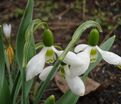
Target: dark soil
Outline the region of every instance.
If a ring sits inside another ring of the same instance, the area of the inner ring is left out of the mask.
[[[119,0],[101,0],[103,1],[97,0],[88,0],[86,4],[86,12],[84,18],[82,15],[82,2],[78,2],[81,4],[76,5],[76,0],[57,0],[59,1],[53,0],[51,2],[51,10],[47,10],[45,14],[43,11],[45,6],[42,8],[42,5],[48,5],[47,3],[49,2],[48,0],[44,1],[45,0],[35,0],[34,18],[41,18],[44,20],[48,21],[50,27],[54,33],[55,34],[56,42],[59,44],[64,48],[68,44],[75,29],[83,22],[90,19],[98,21],[102,26],[103,30],[103,32],[101,35],[100,43],[105,37],[109,36],[116,35],[116,39],[114,44],[110,51],[112,51],[120,55],[121,57],[121,1]],[[90,73],[90,77],[97,81],[97,82],[101,83],[101,87],[96,91],[89,94],[85,96],[80,98],[77,104],[121,104],[121,70],[120,70],[116,67],[108,64],[103,61]],[[2,24],[8,22],[12,24],[13,40],[14,38],[15,41],[18,28],[22,15],[22,11],[25,7],[26,3],[24,0],[19,0],[13,1],[15,0],[1,0],[0,3],[0,24]],[[47,90],[44,96],[43,97],[41,104],[42,104],[45,99],[46,98],[53,93],[56,97],[57,100],[62,94],[55,84],[54,81]],[[86,43],[87,39],[88,31],[84,33],[84,34],[80,40],[80,43]],[[41,34],[38,30],[35,37],[37,43],[40,40]],[[20,13],[17,12],[18,9],[20,9]]]

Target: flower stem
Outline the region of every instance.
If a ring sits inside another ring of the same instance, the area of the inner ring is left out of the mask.
[[[8,74],[10,87],[9,86],[11,92],[13,86],[13,82],[10,70],[10,64],[8,60],[8,58],[6,54],[6,51],[5,54],[5,58],[7,70]]]
[[[21,71],[21,75],[22,83],[22,104],[26,104],[25,95],[25,67],[23,67]]]

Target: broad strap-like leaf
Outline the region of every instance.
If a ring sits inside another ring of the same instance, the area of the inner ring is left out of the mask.
[[[3,87],[2,88],[0,94],[0,104],[11,104],[10,97],[10,92],[8,83],[6,79],[4,79]]]
[[[0,25],[0,92],[1,92],[2,86],[3,88],[5,74],[5,58],[4,51],[3,40],[3,36],[2,27]],[[0,94],[1,94],[1,93],[0,93]]]
[[[17,61],[19,65],[19,68],[22,64],[23,58],[23,52],[25,41],[25,33],[29,24],[32,22],[33,8],[33,3],[34,5],[33,0],[28,0],[28,4],[27,5],[23,16],[22,19],[19,29],[17,36],[16,49],[16,55]]]
[[[33,0],[28,0],[28,2],[26,8],[24,12],[24,14],[22,18],[21,23],[19,27],[19,30],[17,35],[16,48],[16,57],[19,67],[19,71],[16,78],[15,83],[13,87],[11,97],[12,95],[12,100],[11,98],[12,102],[13,102],[15,103],[17,96],[19,92],[21,86],[21,82],[20,71],[22,69],[23,59],[23,52],[25,43],[25,39],[26,35],[25,37],[26,34],[25,34],[28,27],[32,21],[33,12],[33,8],[34,2]]]

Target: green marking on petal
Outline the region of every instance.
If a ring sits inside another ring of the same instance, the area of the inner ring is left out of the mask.
[[[48,49],[46,53],[46,63],[53,63],[54,61],[54,55],[55,55],[53,50],[52,49]]]
[[[97,52],[96,48],[92,48],[90,54],[92,55],[96,55],[97,53]]]
[[[54,51],[52,49],[48,49],[46,53],[46,56],[53,56],[54,55]]]
[[[65,71],[63,66],[62,67],[61,65],[60,70],[61,75],[64,79],[65,75]]]
[[[92,48],[90,54],[90,62],[92,63],[96,61],[97,57],[97,52],[96,48]]]

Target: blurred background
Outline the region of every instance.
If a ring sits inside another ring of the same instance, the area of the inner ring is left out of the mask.
[[[40,19],[44,21],[47,21],[49,25],[51,30],[53,31],[55,38],[55,42],[65,48],[71,39],[71,37],[73,34],[75,29],[83,22],[87,20],[93,20],[99,22],[103,29],[103,31],[101,34],[100,40],[100,44],[106,37],[106,39],[111,36],[116,35],[116,39],[114,44],[111,50],[121,56],[121,0],[34,0],[34,12],[33,19],[39,18]],[[78,104],[121,104],[121,71],[117,68],[113,66],[106,64],[103,60],[95,69],[90,75],[90,77],[100,83],[101,83],[101,87],[95,91],[79,99]],[[0,0],[0,24],[9,23],[13,24],[12,25],[12,33],[13,45],[15,45],[16,38],[17,32],[20,22],[22,16],[27,2],[27,0]],[[56,95],[56,99],[58,99],[62,94],[62,93],[53,82],[53,83],[48,89],[45,95],[44,97],[43,95],[43,100],[48,96],[54,93]],[[88,35],[90,29],[89,28],[83,35],[79,42],[80,43],[87,43]],[[39,29],[35,34],[35,39],[38,43],[41,39],[41,32]]]

